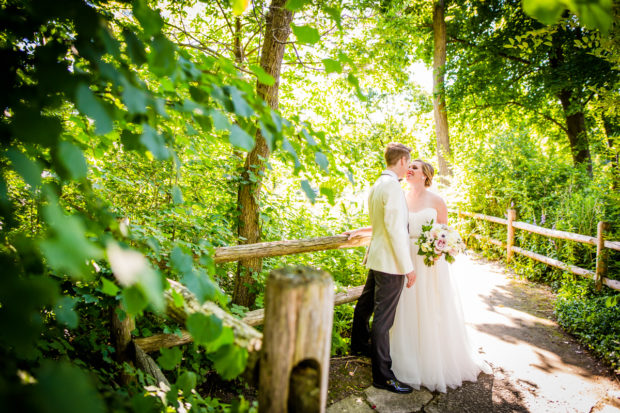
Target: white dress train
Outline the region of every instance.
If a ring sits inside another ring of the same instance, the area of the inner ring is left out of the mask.
[[[459,387],[463,381],[476,381],[479,372],[492,373],[491,367],[479,357],[470,344],[467,333],[459,294],[452,277],[450,265],[443,257],[430,267],[425,266],[422,255],[417,255],[418,247],[414,244],[422,231],[422,226],[436,219],[437,213],[434,208],[426,208],[420,211],[409,213],[410,251],[417,277],[416,282],[412,288],[404,287],[397,307],[394,324],[390,332],[390,352],[392,360],[392,369],[398,379],[418,389],[423,386],[432,391],[446,392],[448,387],[453,388]]]

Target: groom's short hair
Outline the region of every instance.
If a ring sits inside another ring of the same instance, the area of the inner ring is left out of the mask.
[[[384,155],[387,166],[392,166],[396,164],[402,157],[406,157],[410,158],[411,154],[412,148],[406,146],[400,143],[394,142],[390,142],[387,146],[385,150],[385,154]]]

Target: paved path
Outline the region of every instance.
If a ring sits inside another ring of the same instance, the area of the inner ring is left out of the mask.
[[[465,383],[461,388],[442,393],[430,392],[423,388],[410,395],[398,395],[369,387],[328,407],[328,412],[433,412],[605,412],[620,412],[620,386],[603,365],[592,357],[573,339],[561,330],[552,319],[554,296],[548,288],[517,279],[502,266],[485,260],[475,255],[461,255],[455,263],[459,288],[472,343],[479,348],[482,355],[493,367],[493,375],[481,374],[476,383]],[[370,369],[365,363],[363,368]]]

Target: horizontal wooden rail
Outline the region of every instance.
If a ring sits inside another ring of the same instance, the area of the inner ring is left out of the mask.
[[[620,242],[604,240],[604,233],[608,228],[608,224],[604,222],[599,223],[596,237],[541,227],[527,223],[514,220],[516,213],[513,209],[508,209],[508,220],[483,214],[451,210],[450,213],[457,213],[459,217],[465,216],[497,223],[507,226],[507,238],[506,242],[501,241],[482,235],[474,233],[470,234],[473,238],[499,246],[507,249],[507,262],[509,262],[514,252],[574,274],[593,279],[599,289],[603,284],[615,290],[620,290],[620,281],[604,277],[607,270],[607,255],[604,249],[611,249],[620,251]],[[548,237],[573,241],[597,246],[596,271],[587,270],[519,247],[514,246],[514,228]]]
[[[191,343],[193,339],[188,331],[182,330],[180,336],[176,334],[158,334],[148,337],[134,339],[134,342],[142,348],[146,353],[157,351],[162,348],[168,348]],[[363,290],[364,286],[356,286],[335,294],[334,299],[334,305],[339,305],[352,302],[358,299]],[[238,320],[234,324],[241,323],[251,327],[263,324],[264,320],[264,309],[260,309],[248,312],[242,320]],[[254,345],[249,350],[251,351],[261,347],[259,343],[261,336],[259,332],[255,333],[250,330]],[[232,325],[234,316],[228,314],[223,317],[224,325]],[[242,345],[247,348],[247,339],[244,339]],[[244,337],[249,333],[243,333]],[[221,316],[220,312],[217,316]]]
[[[592,245],[597,245],[597,238],[580,234],[557,230],[541,227],[527,223],[518,221],[514,221],[512,225],[516,228],[524,230],[528,232],[534,233],[548,237],[574,241]]]
[[[236,261],[247,258],[262,258],[295,254],[334,249],[350,248],[367,245],[370,241],[370,237],[357,237],[350,239],[345,235],[332,236],[308,239],[296,240],[289,240],[240,245],[216,248],[213,260],[217,263]]]
[[[456,212],[460,215],[476,218],[504,225],[507,225],[507,219],[496,217],[478,213],[474,213],[463,211],[458,211],[451,210],[451,212]]]
[[[594,278],[594,272],[577,266],[565,263],[561,261],[550,258],[543,255],[526,250],[519,247],[513,247],[513,251],[517,253],[538,261],[557,268],[588,278]]]
[[[351,302],[357,300],[360,296],[363,290],[364,286],[356,286],[348,289],[342,292],[336,293],[334,297],[334,304],[335,306]],[[255,326],[260,325],[264,322],[264,310],[262,309],[252,311],[248,312],[242,320],[242,321],[251,326]]]

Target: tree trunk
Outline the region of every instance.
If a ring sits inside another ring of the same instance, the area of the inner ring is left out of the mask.
[[[238,208],[239,212],[238,233],[241,243],[258,243],[261,237],[259,201],[265,164],[270,152],[269,148],[259,129],[255,137],[256,145],[248,154],[246,158],[238,193]],[[285,46],[291,31],[292,12],[284,7],[286,0],[273,0],[266,18],[265,39],[262,48],[260,64],[263,69],[275,79],[274,85],[268,86],[259,82],[257,84],[257,92],[273,110],[278,108],[278,92],[282,62]],[[254,304],[256,293],[252,287],[254,283],[252,274],[260,272],[262,267],[262,259],[258,258],[239,261],[233,296],[233,303],[249,307]]]
[[[576,166],[584,165],[589,175],[592,176],[592,163],[589,148],[587,133],[585,125],[585,116],[582,110],[576,111],[572,108],[571,98],[573,93],[569,90],[563,89],[558,96],[561,102],[564,112],[566,120],[566,132],[569,140],[573,161]]]
[[[609,116],[603,113],[603,119],[604,129],[606,134],[609,154],[609,158],[611,163],[612,183],[612,189],[616,189],[620,188],[620,152],[617,147],[616,143],[620,136],[620,124],[615,116]]]
[[[444,0],[439,0],[434,3],[433,20],[434,44],[433,73],[434,75],[433,88],[433,100],[435,127],[437,146],[437,155],[440,179],[443,184],[449,184],[448,176],[452,176],[452,172],[446,158],[451,154],[450,147],[446,106],[444,76],[446,60],[446,29],[444,11]]]
[[[563,108],[566,124],[565,130],[568,138],[574,165],[577,166],[585,166],[589,175],[592,176],[592,165],[585,122],[585,117],[582,106],[579,102],[575,101],[574,92],[569,89],[561,89],[557,94]],[[552,35],[552,42],[553,46],[550,51],[549,60],[549,64],[552,70],[556,72],[564,70],[565,61],[562,47],[563,41],[557,32]]]

